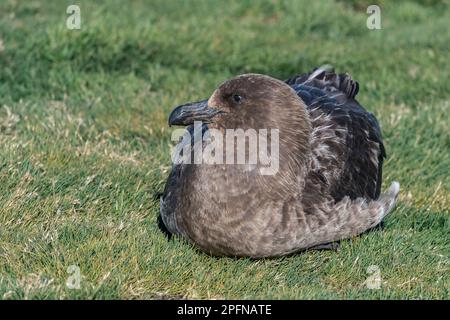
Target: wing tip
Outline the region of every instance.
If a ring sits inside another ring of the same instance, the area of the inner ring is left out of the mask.
[[[397,181],[393,181],[388,191],[388,193],[394,196],[397,196],[400,190],[400,183]]]

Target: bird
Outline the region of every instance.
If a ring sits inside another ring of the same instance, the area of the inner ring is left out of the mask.
[[[253,129],[276,128],[279,136],[278,169],[274,174],[262,174],[263,164],[259,162],[252,166],[245,165],[174,163],[160,200],[159,226],[169,235],[184,239],[202,251],[214,256],[262,258],[283,256],[306,250],[336,248],[340,241],[360,235],[380,225],[385,217],[395,206],[400,186],[395,180],[385,192],[381,193],[383,161],[386,155],[379,124],[375,116],[363,108],[355,98],[359,90],[359,84],[347,73],[337,74],[331,66],[325,65],[303,74],[296,75],[284,81],[262,74],[244,74],[225,81],[206,100],[177,106],[169,116],[169,125],[185,126],[191,134],[196,120],[202,122],[202,137],[209,131],[215,130],[226,135],[229,129]],[[202,144],[201,150],[209,144],[207,138]]]

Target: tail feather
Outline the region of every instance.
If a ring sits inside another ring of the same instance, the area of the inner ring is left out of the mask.
[[[381,217],[384,218],[395,206],[397,197],[400,189],[400,185],[398,181],[394,181],[386,192],[382,194],[378,201],[382,202],[384,206],[384,215]]]

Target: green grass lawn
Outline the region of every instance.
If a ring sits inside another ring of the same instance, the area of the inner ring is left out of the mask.
[[[368,30],[366,25],[368,1],[166,1],[77,1],[81,9],[81,30],[67,30],[66,25],[66,7],[71,1],[31,1],[1,0],[0,5],[0,299],[73,298],[102,299],[172,298],[377,299],[449,298],[450,280],[450,168],[449,100],[450,14],[449,1],[381,1],[381,30]],[[359,101],[380,120],[388,155],[384,170],[384,188],[397,179],[401,186],[398,207],[386,220],[385,229],[342,242],[339,252],[311,251],[277,259],[254,260],[210,257],[178,239],[168,242],[155,225],[160,203],[153,196],[162,190],[170,168],[170,129],[167,125],[168,113],[178,104],[208,97],[219,83],[235,75],[250,72],[264,73],[283,79],[325,63],[333,64],[338,72],[349,72],[360,84]],[[381,289],[368,289],[366,283],[369,266],[378,266],[381,278]],[[66,287],[72,265],[79,267],[81,278],[80,289]]]

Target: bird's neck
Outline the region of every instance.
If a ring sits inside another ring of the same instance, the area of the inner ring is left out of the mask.
[[[286,119],[281,126],[274,126],[261,130],[250,131],[243,129],[238,133],[234,130],[223,129],[218,132],[210,132],[213,141],[217,140],[216,134],[222,135],[222,149],[218,158],[212,159],[217,156],[217,144],[213,149],[210,142],[203,143],[202,151],[203,164],[189,166],[188,172],[191,172],[186,178],[186,184],[195,185],[202,190],[200,194],[207,195],[205,199],[211,196],[216,197],[219,202],[232,201],[236,194],[256,193],[260,196],[275,199],[283,198],[289,195],[301,194],[304,186],[310,155],[310,126],[309,119],[303,118],[299,122],[297,118]],[[219,159],[219,163],[215,163]]]

